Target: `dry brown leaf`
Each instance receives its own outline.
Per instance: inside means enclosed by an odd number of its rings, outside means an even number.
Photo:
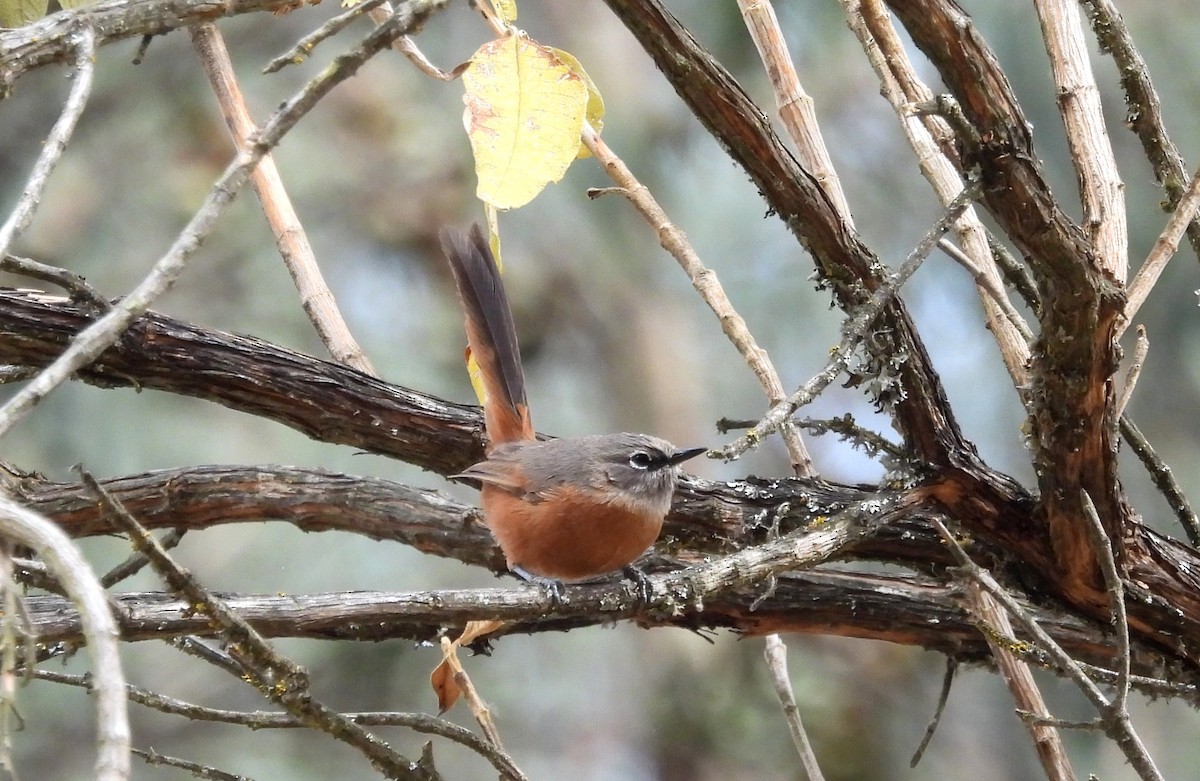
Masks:
[[[463,645],[468,645],[477,639],[503,627],[504,623],[496,620],[468,621],[459,637],[452,641],[447,638],[442,638],[443,659],[430,674],[430,682],[438,701],[440,715],[451,709],[463,693],[456,679],[456,674],[462,670],[462,665],[457,656],[457,649]]]

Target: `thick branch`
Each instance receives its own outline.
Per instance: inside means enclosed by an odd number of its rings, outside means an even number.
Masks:
[[[203,329],[151,312],[135,322],[116,344],[77,377],[100,387],[150,388],[209,400],[288,425],[317,440],[356,447],[369,452],[398,457],[442,474],[456,473],[480,458],[484,433],[473,408],[442,401],[378,380],[355,370],[290,351],[253,338]],[[37,366],[47,365],[93,317],[86,309],[59,298],[27,291],[0,290],[0,363]]]
[[[332,640],[377,641],[391,639],[434,641],[448,627],[459,627],[471,620],[500,619],[510,623],[494,636],[560,631],[628,619],[646,628],[728,629],[753,635],[792,632],[874,639],[921,647],[965,661],[983,662],[989,655],[987,643],[960,605],[956,588],[915,577],[813,570],[778,578],[774,592],[762,602],[754,590],[704,601],[703,608],[639,613],[626,585],[590,585],[570,589],[570,602],[547,614],[543,592],[529,587],[427,592],[341,592],[300,595],[217,594],[267,637],[296,637]],[[136,641],[213,632],[211,625],[182,599],[160,592],[135,592],[115,596],[124,616],[122,630],[125,640]],[[1111,643],[1096,625],[1029,606],[1030,611],[1057,642],[1082,661],[1107,667],[1113,655]],[[50,594],[27,597],[32,626],[42,644],[78,643],[81,639],[78,617],[64,599]],[[1152,676],[1167,659],[1148,647],[1134,655],[1135,671]],[[1200,695],[1185,686],[1197,682],[1194,676],[1177,676],[1178,689],[1158,687],[1158,691],[1200,701]],[[1135,685],[1147,688],[1151,682],[1135,679]]]
[[[768,116],[749,98],[730,74],[707,52],[657,0],[606,0],[608,5],[634,35],[691,110],[752,179],[774,213],[778,214],[812,255],[824,280],[831,284],[843,308],[850,312],[886,281],[886,269],[843,219],[812,173],[801,167],[772,129]],[[879,402],[895,405],[899,426],[918,457],[943,466],[967,455],[974,460],[973,447],[962,438],[936,374],[901,300],[894,300],[881,317],[882,325],[869,341],[878,371],[896,385],[879,393]]]
[[[153,313],[138,320],[120,342],[78,377],[102,386],[150,387],[207,399],[291,426],[315,438],[392,456],[444,474],[460,470],[482,454],[482,427],[477,408],[457,405],[377,380],[350,369],[250,338],[208,331]],[[724,484],[688,479],[679,490],[660,549],[668,552],[725,553],[761,543],[777,533],[787,533],[871,496],[870,490],[803,480],[746,481]],[[1019,579],[1056,594],[1064,592],[1031,497],[1010,480],[993,480],[989,472],[949,469],[938,474],[925,492],[979,538],[979,554],[1001,561],[1021,561]],[[1146,586],[1131,585],[1130,621],[1133,632],[1190,660],[1200,659],[1200,586],[1192,572],[1200,572],[1200,562],[1192,550],[1133,525],[1126,546],[1128,579]],[[89,317],[85,309],[62,299],[25,291],[0,291],[0,363],[43,365]],[[917,508],[853,550],[853,555],[926,567],[946,562],[945,552],[925,532]],[[423,550],[494,566],[494,550],[480,547],[467,551],[461,539],[447,540],[417,523],[410,538]],[[315,508],[301,523],[337,523],[339,514],[332,504],[324,515],[310,499],[292,504],[295,518],[306,507]],[[167,507],[162,515],[145,519],[147,524],[171,527],[181,522]],[[282,517],[287,501],[255,510],[267,518]],[[452,528],[466,528],[465,514],[446,519]],[[1107,621],[1107,601],[1090,612]],[[176,480],[171,490],[186,491],[187,480]],[[192,503],[176,495],[180,508],[200,507]],[[217,507],[209,517],[238,510]],[[475,526],[475,545],[487,542]],[[199,476],[197,491],[204,492],[206,478]]]
[[[1117,366],[1116,328],[1124,297],[1115,281],[1100,267],[1086,234],[1064,213],[1046,183],[1028,123],[994,55],[967,14],[952,0],[892,0],[889,4],[907,28],[917,46],[929,57],[974,129],[971,137],[960,137],[964,168],[978,167],[985,186],[983,203],[1031,264],[1041,297],[1040,335],[1032,355],[1031,438],[1053,564],[1063,575],[1054,578],[1067,600],[1099,613],[1107,607],[1080,500],[1081,488],[1093,497],[1109,538],[1124,541],[1131,519],[1117,472],[1115,404],[1110,379]]]
[[[354,370],[248,337],[203,329],[151,312],[135,322],[118,343],[77,378],[102,387],[151,388],[204,399],[289,426],[315,439],[393,457],[442,474],[457,473],[483,456],[483,427],[478,408],[452,403],[370,377]],[[362,534],[389,536],[386,513],[418,499],[432,505],[415,492],[405,495],[381,480],[338,491],[333,484],[350,478],[271,468],[207,467],[128,478],[122,485],[106,484],[151,527],[203,526],[222,518],[286,518],[306,528],[340,528],[360,522]],[[769,533],[790,531],[872,495],[872,491],[813,480],[760,481],[726,484],[687,479],[677,494],[664,543],[706,552],[725,552],[764,540]],[[0,290],[0,363],[40,366],[50,361],[90,319],[86,309],[67,300],[28,291]],[[112,528],[95,517],[94,504],[78,488],[25,481],[24,497],[31,502],[62,502],[42,510],[87,535]],[[886,545],[875,553],[917,561],[945,561],[938,544],[925,534],[913,534],[920,524],[901,525],[871,545]],[[344,514],[356,491],[366,491],[357,498],[379,500],[383,515],[364,518]],[[432,524],[462,525],[456,510],[424,507]],[[254,495],[265,501],[275,496],[281,499],[259,507],[233,492],[230,482],[255,485]],[[433,536],[430,525],[418,524],[414,533],[422,550]],[[292,502],[283,497],[283,483],[298,485],[305,495]],[[327,489],[323,499],[315,495],[317,486]],[[490,556],[464,559],[494,562]]]
[[[157,471],[101,481],[105,489],[148,528],[202,530],[221,524],[273,521],[287,522],[307,532],[342,531],[409,545],[423,552],[505,572],[504,559],[473,507],[463,505],[438,492],[413,488],[383,479],[334,473],[325,470],[265,465],[212,465]],[[684,486],[665,525],[659,548],[673,559],[658,563],[668,569],[675,558],[729,553],[802,528],[855,504],[884,495],[850,487],[806,481],[715,483],[690,479]],[[120,531],[82,484],[58,483],[0,468],[2,485],[27,506],[54,520],[72,537],[115,535]],[[951,561],[919,513],[902,517],[848,549],[846,556],[926,568]]]

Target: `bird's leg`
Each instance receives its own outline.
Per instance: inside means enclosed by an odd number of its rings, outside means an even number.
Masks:
[[[553,606],[568,605],[569,599],[564,590],[564,583],[560,580],[536,575],[517,565],[509,566],[512,572],[525,581],[540,586],[551,601]]]
[[[647,574],[632,564],[626,566],[621,570],[624,577],[633,582],[638,600],[641,606],[648,606],[651,602],[653,596],[651,583]]]

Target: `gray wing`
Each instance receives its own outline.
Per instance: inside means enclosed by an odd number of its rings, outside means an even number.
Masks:
[[[533,502],[547,498],[548,493],[567,482],[569,476],[576,475],[576,481],[581,467],[588,457],[586,443],[581,448],[581,441],[588,438],[575,438],[531,442],[525,441],[506,443],[495,448],[486,459],[451,477],[474,480],[497,487]]]

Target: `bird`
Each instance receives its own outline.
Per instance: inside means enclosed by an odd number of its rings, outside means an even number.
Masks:
[[[479,485],[483,520],[504,553],[509,569],[522,579],[542,585],[554,603],[566,602],[563,582],[576,582],[619,571],[633,581],[643,602],[650,602],[649,580],[632,563],[654,544],[669,510],[682,463],[707,451],[704,447],[677,448],[663,439],[642,433],[617,433],[539,440],[531,421],[516,330],[500,272],[484,232],[477,223],[467,232],[448,227],[441,231],[441,246],[450,265],[463,311],[468,345],[477,365],[484,392],[483,411],[488,442],[485,459],[450,477]]]

